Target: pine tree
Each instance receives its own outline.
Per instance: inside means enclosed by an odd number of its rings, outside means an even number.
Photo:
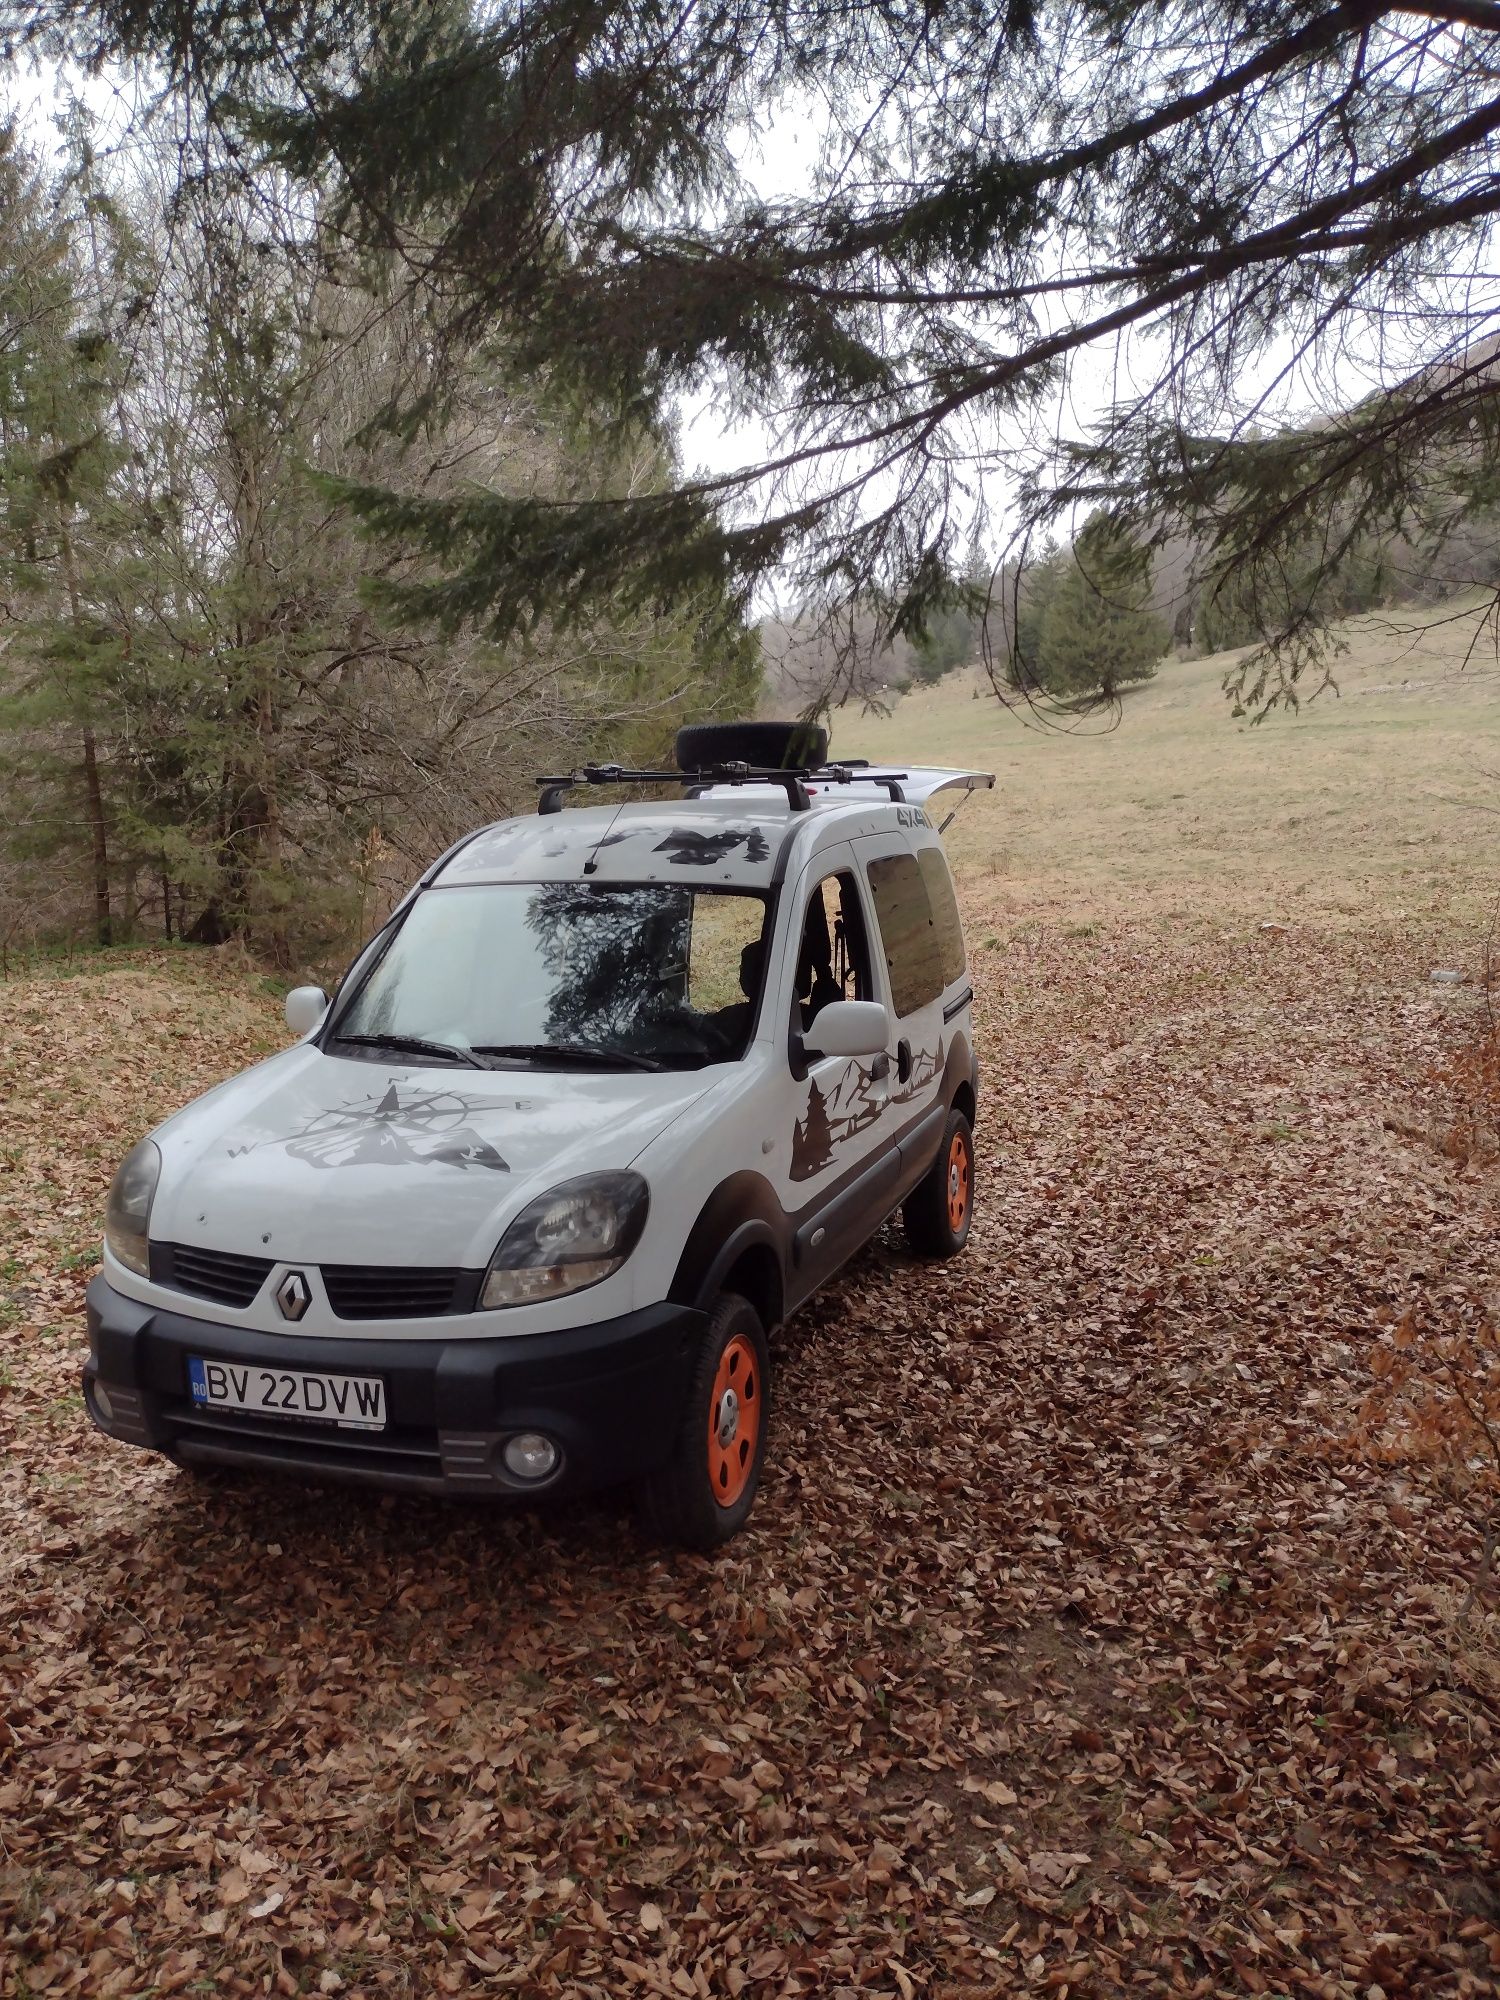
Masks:
[[[914,637],[913,650],[919,680],[935,683],[954,668],[973,662],[981,649],[982,636],[991,593],[991,567],[978,545],[972,548],[963,574],[953,580],[950,596],[929,612],[923,630]]]
[[[1027,642],[1038,680],[1051,693],[1065,698],[1096,697],[1113,701],[1125,686],[1153,677],[1171,642],[1168,627],[1148,606],[1149,566],[1141,556],[1096,525],[1092,533],[1087,527],[1072,550],[1052,558],[1033,616]]]
[[[828,1116],[826,1098],[814,1078],[810,1084],[808,1102],[803,1116],[796,1124],[793,1136],[791,1178],[799,1180],[813,1177],[831,1163],[833,1148],[832,1132]]]
[[[679,720],[754,706],[759,656],[733,600],[718,593],[648,613],[607,603],[567,634],[541,614],[502,646],[447,619],[447,578],[401,537],[375,550],[337,496],[340,484],[408,479],[430,495],[491,488],[566,494],[619,481],[645,492],[671,476],[667,445],[648,424],[602,450],[581,413],[565,414],[513,382],[488,351],[433,340],[424,302],[394,282],[389,259],[342,267],[320,237],[315,207],[292,245],[291,189],[272,181],[253,199],[211,143],[188,178],[159,201],[149,175],[133,180],[96,162],[80,123],[66,177],[55,186],[19,163],[0,226],[0,562],[9,617],[0,635],[0,857],[91,880],[97,937],[132,934],[146,918],[200,943],[239,935],[281,962],[327,948],[378,912],[382,891],[475,823],[532,805],[533,773],[597,755],[656,762]],[[405,398],[426,398],[427,418],[408,433],[392,414]]]
[[[26,749],[11,765],[13,838],[34,855],[64,849],[70,828],[86,828],[94,930],[100,944],[113,937],[110,823],[101,764],[98,721],[120,661],[122,635],[111,613],[105,549],[114,528],[110,481],[115,459],[107,418],[112,354],[108,336],[89,320],[72,231],[9,130],[0,130],[0,490],[0,561],[15,629],[0,698],[0,725],[23,733]],[[55,794],[51,811],[36,812],[35,782]]]
[[[490,335],[511,373],[594,412],[601,431],[655,422],[711,375],[728,406],[773,416],[767,452],[738,472],[705,482],[677,473],[667,490],[425,496],[409,486],[355,483],[349,500],[382,527],[417,537],[453,578],[441,608],[500,637],[624,605],[653,610],[704,589],[742,593],[780,564],[798,597],[860,605],[879,617],[881,640],[916,635],[945,602],[970,518],[1022,461],[1024,529],[1103,504],[1142,534],[1192,534],[1207,578],[1271,574],[1320,541],[1331,565],[1365,534],[1442,536],[1500,467],[1500,388],[1483,317],[1489,233],[1500,206],[1500,8],[1473,2],[1421,9],[1190,0],[1166,10],[1123,0],[1025,0],[1002,9],[921,4],[600,8],[588,0],[504,0],[476,9],[406,0],[310,0],[268,10],[182,0],[0,0],[0,37],[69,39],[86,59],[145,57],[209,119],[235,123],[250,173],[257,143],[339,198],[350,237],[405,258],[442,287],[442,336]],[[810,117],[823,120],[821,174],[805,195],[766,202],[739,165],[747,121]],[[1291,358],[1287,408],[1322,397],[1314,422],[1254,427],[1267,377]],[[1304,592],[1271,636],[1293,675],[1322,598]],[[1107,365],[1112,401],[1067,434],[1071,360],[1088,349],[1085,409]],[[1352,347],[1376,388],[1346,408],[1318,372]]]

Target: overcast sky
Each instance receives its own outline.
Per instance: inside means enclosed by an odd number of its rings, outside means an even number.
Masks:
[[[1315,409],[1347,407],[1403,367],[1387,355],[1384,371],[1375,362],[1382,340],[1392,336],[1399,352],[1402,328],[1385,326],[1365,336],[1352,327],[1316,372],[1305,369],[1277,383],[1289,356],[1270,351],[1238,386],[1243,398],[1259,392],[1269,397],[1259,420],[1265,425]],[[772,201],[805,195],[812,189],[824,130],[829,124],[828,107],[810,100],[744,131],[736,153],[740,167],[761,198]],[[15,107],[35,148],[46,154],[60,143],[54,120],[69,86],[77,90],[106,131],[126,131],[137,102],[131,77],[96,78],[40,67],[11,73],[4,96]],[[1134,394],[1153,377],[1150,336],[1135,336],[1135,346],[1110,345],[1072,357],[1066,390],[1052,409],[1033,420],[1037,430],[1080,436],[1111,402]],[[679,409],[679,449],[684,473],[718,477],[762,461],[772,445],[771,430],[753,415],[734,417],[712,390],[687,398]],[[982,480],[991,526],[985,538],[991,554],[999,554],[1010,509],[1010,475],[999,466]],[[1486,271],[1478,295],[1467,301],[1471,308],[1491,309],[1496,286]],[[1018,450],[1025,440],[993,434],[993,445]]]

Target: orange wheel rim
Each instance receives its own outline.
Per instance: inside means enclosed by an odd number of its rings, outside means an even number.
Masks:
[[[949,1226],[955,1233],[962,1228],[968,1213],[971,1180],[969,1150],[962,1132],[954,1134],[950,1147],[947,1165],[947,1201]]]
[[[764,1396],[755,1346],[745,1337],[737,1334],[725,1346],[720,1357],[710,1404],[708,1431],[708,1463],[710,1480],[717,1504],[726,1508],[735,1504],[745,1491],[755,1465]]]

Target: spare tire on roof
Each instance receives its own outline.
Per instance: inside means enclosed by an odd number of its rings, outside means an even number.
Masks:
[[[675,741],[675,760],[679,771],[691,772],[731,763],[744,763],[760,769],[817,769],[827,760],[828,732],[819,725],[803,722],[749,721],[692,725],[679,729]]]

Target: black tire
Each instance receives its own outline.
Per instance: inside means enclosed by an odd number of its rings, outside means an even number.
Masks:
[[[678,770],[688,772],[739,761],[763,769],[815,769],[827,761],[828,732],[818,725],[798,722],[747,722],[689,725],[677,731],[674,753]]]
[[[765,1333],[754,1307],[740,1295],[725,1292],[717,1300],[692,1371],[682,1422],[670,1459],[641,1482],[637,1498],[643,1524],[653,1539],[681,1548],[708,1552],[728,1541],[744,1525],[754,1503],[764,1461],[769,1410],[769,1360]],[[721,1362],[727,1361],[735,1402],[728,1445],[716,1443],[711,1429]],[[715,1490],[715,1475],[721,1476],[726,1491],[733,1487],[732,1499]],[[754,1412],[753,1434],[747,1435],[746,1411]]]
[[[951,1110],[936,1161],[903,1204],[902,1217],[908,1241],[918,1256],[944,1260],[956,1256],[966,1244],[972,1223],[974,1194],[974,1156],[971,1124],[962,1110]]]

